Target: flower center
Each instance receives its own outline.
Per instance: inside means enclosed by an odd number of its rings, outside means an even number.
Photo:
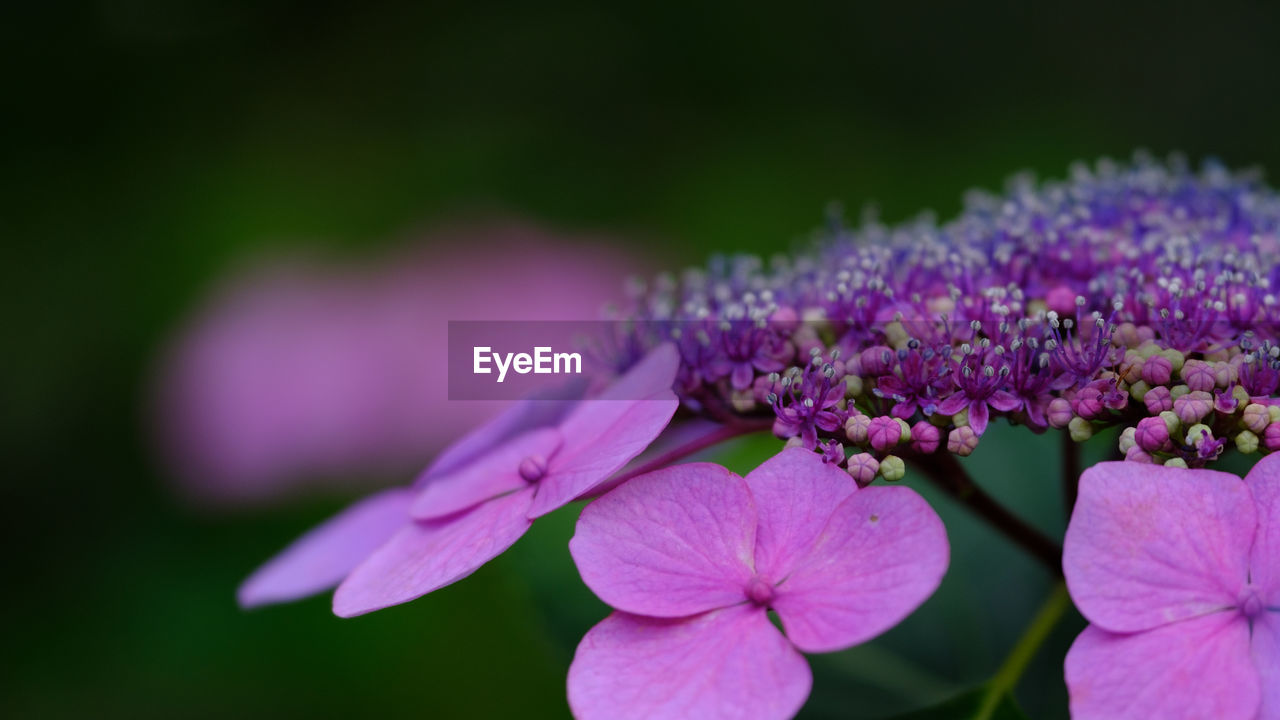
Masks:
[[[520,462],[518,470],[521,477],[527,482],[534,483],[541,479],[546,474],[547,468],[547,461],[545,457],[539,454],[535,454],[526,457]]]
[[[747,585],[746,592],[747,596],[755,605],[764,606],[771,602],[775,595],[773,586],[769,583],[758,576],[754,576]]]
[[[1240,610],[1247,618],[1252,619],[1260,617],[1266,608],[1257,585],[1250,583],[1244,587],[1241,591],[1238,602],[1238,606]]]

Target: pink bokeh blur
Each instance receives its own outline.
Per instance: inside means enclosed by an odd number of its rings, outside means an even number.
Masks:
[[[160,358],[155,386],[154,421],[159,454],[181,493],[200,503],[259,504],[305,491],[363,488],[405,480],[426,464],[437,450],[504,406],[496,401],[451,401],[447,399],[446,340],[448,320],[594,320],[609,301],[621,299],[626,278],[649,267],[606,238],[556,235],[521,223],[505,223],[443,229],[395,251],[358,263],[298,258],[261,263],[224,280],[193,312]]]

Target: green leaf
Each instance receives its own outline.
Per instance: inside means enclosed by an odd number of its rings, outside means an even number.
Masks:
[[[892,720],[1029,720],[1027,715],[1019,708],[1011,696],[1002,694],[994,703],[990,700],[991,687],[984,685],[934,706],[894,717]]]

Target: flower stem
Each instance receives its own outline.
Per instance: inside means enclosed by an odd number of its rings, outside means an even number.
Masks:
[[[1004,697],[1012,693],[1027,666],[1059,620],[1069,604],[1069,598],[1064,582],[1057,582],[1053,589],[988,685],[982,703],[972,720],[989,720]]]
[[[944,451],[925,455],[914,455],[909,458],[935,485],[956,499],[1038,560],[1057,577],[1061,577],[1061,547],[1000,504],[977,485],[951,453]]]

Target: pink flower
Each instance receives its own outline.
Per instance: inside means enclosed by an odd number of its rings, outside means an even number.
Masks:
[[[598,396],[572,404],[551,400],[531,400],[520,403],[450,448],[410,487],[392,488],[360,501],[300,539],[252,575],[239,590],[240,603],[246,607],[298,599],[340,584],[333,600],[336,615],[353,616],[405,602],[462,579],[514,544],[536,519],[593,490],[648,446],[665,428],[678,405],[671,388],[679,361],[675,347],[663,344]]]
[[[1102,463],[1085,472],[1064,545],[1064,570],[1071,596],[1091,625],[1076,639],[1064,665],[1074,719],[1097,718],[1145,718],[1239,720],[1277,720],[1280,716],[1280,455],[1263,458],[1243,481],[1237,476],[1210,470],[1191,470],[1116,462]]]
[[[918,494],[904,487],[858,488],[848,475],[806,450],[791,447],[742,478],[717,465],[701,463],[672,466],[631,480],[585,508],[569,547],[585,583],[616,611],[588,632],[580,644],[568,676],[569,703],[577,718],[786,718],[797,712],[808,696],[812,676],[801,652],[831,652],[868,641],[904,619],[936,589],[948,565],[949,547],[941,520]],[[770,624],[768,609],[780,616],[786,635]]]

